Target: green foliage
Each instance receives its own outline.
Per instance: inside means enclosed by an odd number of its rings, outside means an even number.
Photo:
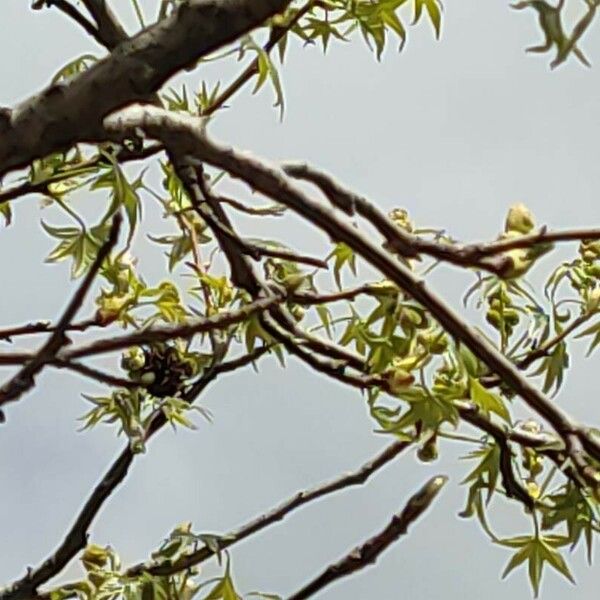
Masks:
[[[546,563],[572,582],[573,578],[560,550],[584,540],[590,562],[593,537],[600,529],[599,490],[572,473],[574,466],[561,445],[523,445],[516,434],[539,435],[546,433],[535,421],[515,422],[512,390],[441,326],[409,293],[388,280],[367,282],[359,272],[359,258],[349,245],[333,239],[326,258],[332,270],[312,271],[287,246],[269,239],[247,239],[254,246],[273,251],[284,250],[289,259],[259,257],[265,284],[288,295],[283,305],[298,325],[288,341],[319,359],[322,370],[343,381],[351,373],[355,386],[365,390],[368,408],[377,432],[415,443],[417,457],[424,462],[435,461],[449,439],[470,444],[467,459],[477,462],[464,479],[467,499],[461,517],[475,518],[492,541],[513,551],[503,576],[526,563],[533,592],[538,595]],[[106,239],[114,214],[124,213],[128,226],[127,241],[102,264],[93,325],[106,328],[107,336],[123,327],[141,334],[160,324],[181,324],[197,317],[208,319],[236,310],[251,300],[249,292],[235,287],[221,252],[223,245],[194,205],[168,159],[153,165],[162,177],[158,192],[151,187],[145,170],[133,177],[120,164],[118,145],[102,144],[89,148],[78,147],[33,161],[20,183],[39,193],[68,220],[68,225],[41,224],[55,245],[46,260],[52,263],[69,260],[72,278],[86,273]],[[530,287],[527,278],[554,246],[537,242],[520,247],[523,236],[544,232],[525,204],[510,207],[497,241],[510,247],[487,257],[503,261],[504,268],[494,274],[475,272],[476,280],[465,296],[479,313],[479,334],[546,392],[560,394],[567,380],[574,338],[589,340],[588,355],[600,344],[600,241],[583,239],[575,256],[553,268],[542,287]],[[392,39],[403,49],[411,26],[428,20],[437,39],[442,35],[442,6],[439,0],[309,0],[292,2],[288,9],[220,54],[203,58],[201,62],[240,61],[241,76],[228,86],[210,80],[161,92],[160,97],[170,111],[213,119],[247,81],[255,93],[271,85],[281,117],[284,110],[283,68],[271,56],[276,50],[282,65],[291,43],[320,46],[325,53],[334,44],[360,36],[379,60]],[[192,337],[132,346],[121,356],[122,382],[100,396],[84,395],[93,406],[82,418],[84,428],[109,423],[126,437],[134,453],[144,452],[147,435],[157,415],[175,427],[194,428],[189,411],[207,412],[192,403],[191,390],[233,355],[251,360],[266,348],[285,366],[285,345],[271,335],[261,315],[256,313],[236,324]],[[83,554],[84,579],[51,591],[51,600],[76,596],[84,600],[192,600],[239,600],[228,556],[222,576],[202,583],[198,569],[182,569],[169,576],[127,573],[114,550],[91,544]],[[149,194],[161,207],[165,227],[146,236],[165,253],[165,277],[148,286],[141,267],[133,256],[142,223],[142,194]],[[222,561],[223,538],[210,534],[194,534],[186,522],[175,529],[151,556],[151,565],[172,566],[205,544]],[[533,533],[500,539],[488,523],[498,497],[516,507],[517,517],[531,519]],[[403,208],[396,208],[388,215],[398,229],[418,240],[456,246],[456,240],[434,229],[417,227]],[[380,247],[423,280],[439,262],[420,256],[402,256],[383,240]],[[461,410],[465,405],[507,438],[504,445],[485,431],[468,438]],[[78,212],[79,194],[96,191],[106,199],[100,218],[89,224]],[[97,59],[88,53],[65,65],[52,80],[63,85],[87,70]],[[225,210],[228,198],[219,194],[223,173],[208,172],[206,183]],[[513,498],[507,483],[507,471],[531,498],[531,503]],[[236,201],[249,215],[280,216],[280,205],[259,210]],[[157,18],[166,18],[180,5],[180,0],[161,0]],[[125,140],[121,148],[134,152],[145,147],[144,139]],[[11,222],[11,203],[2,201],[0,209],[7,225]],[[313,335],[321,330],[326,350],[315,348]],[[130,0],[142,27],[145,19],[137,0]],[[274,595],[248,594],[275,600]]]
[[[146,435],[157,412],[161,412],[174,429],[177,425],[195,429],[194,423],[186,416],[193,409],[209,419],[209,414],[198,406],[190,404],[185,397],[185,391],[190,385],[194,377],[198,376],[208,364],[209,358],[197,352],[190,352],[184,340],[176,340],[171,343],[157,343],[144,347],[132,347],[123,354],[121,365],[131,381],[140,386],[129,389],[116,388],[108,397],[83,396],[95,406],[80,419],[84,422],[83,428],[87,429],[101,423],[119,423],[119,432],[126,435],[134,452],[144,452]]]
[[[547,535],[549,536],[518,536],[506,539],[498,540],[498,543],[507,547],[517,549],[508,563],[503,573],[504,578],[513,570],[523,563],[527,562],[529,576],[536,598],[539,594],[540,586],[544,567],[546,563],[573,583],[575,582],[558,548],[565,546],[570,541],[566,536]]]
[[[89,544],[80,558],[85,571],[85,579],[64,585],[52,591],[50,595],[51,600],[65,600],[69,598],[77,598],[81,600],[116,600],[120,598],[127,600],[190,600],[202,597],[202,600],[242,600],[242,596],[237,592],[233,577],[230,557],[226,555],[222,576],[200,582],[200,569],[196,567],[187,568],[170,575],[154,575],[143,569],[130,570],[123,568],[120,558],[113,548]],[[221,565],[224,554],[220,548],[232,538],[203,533],[193,533],[191,522],[185,522],[175,527],[151,555],[151,560],[145,565],[157,569],[168,569],[192,555],[201,547],[205,547],[216,556]],[[250,592],[245,598],[262,598],[266,600],[282,600],[279,596],[257,592]]]
[[[71,274],[74,279],[86,272],[95,259],[99,249],[108,234],[110,225],[107,220],[98,225],[90,228],[72,227],[55,227],[42,222],[43,229],[53,238],[59,240],[57,246],[51,251],[46,260],[48,262],[57,262],[69,259],[72,261],[71,268]]]

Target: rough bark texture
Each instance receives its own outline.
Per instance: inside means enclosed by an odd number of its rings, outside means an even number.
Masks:
[[[271,16],[285,9],[290,0],[188,0],[171,16],[118,45],[112,54],[69,83],[52,85],[12,110],[2,109],[0,116],[0,177],[10,170],[27,165],[32,160],[70,146],[74,143],[101,138],[103,117],[118,108],[150,97],[175,73],[262,23]]]

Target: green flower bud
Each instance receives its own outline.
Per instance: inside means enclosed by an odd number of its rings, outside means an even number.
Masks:
[[[596,287],[589,291],[586,295],[586,311],[592,313],[590,312],[594,312],[599,309],[600,303],[600,287]]]
[[[411,386],[414,381],[414,376],[408,371],[400,367],[392,367],[385,371],[383,375],[388,384],[388,387],[391,394],[399,394]]]
[[[143,368],[146,362],[146,357],[142,347],[136,346],[128,349],[122,354],[121,364],[122,368],[127,371],[137,371]]]
[[[600,258],[600,240],[583,240],[580,244],[579,250],[580,254],[585,262],[592,262],[598,258]]]
[[[95,544],[89,544],[86,548],[81,558],[84,568],[88,571],[102,569],[106,564],[109,558],[109,550]]]
[[[486,314],[486,321],[491,324],[494,328],[498,329],[501,327],[502,319],[501,315],[499,311],[494,309],[490,309]]]
[[[410,219],[406,210],[401,208],[396,208],[388,213],[389,218],[393,221],[396,226],[410,233],[413,231],[413,225]]]
[[[502,279],[514,279],[523,276],[530,268],[534,262],[530,257],[528,251],[525,249],[515,249],[506,253],[506,255],[510,260],[511,264],[502,275]]]
[[[150,372],[145,372],[147,373],[143,373],[139,379],[140,383],[144,385],[150,385],[156,381],[156,376],[154,373]]]
[[[290,307],[290,311],[293,317],[298,323],[300,321],[304,318],[305,314],[305,310],[302,306],[298,305],[293,305]]]
[[[521,233],[522,234],[526,234],[531,233],[535,226],[533,215],[529,209],[522,203],[518,203],[509,208],[505,223],[505,231],[508,232],[512,231]]]

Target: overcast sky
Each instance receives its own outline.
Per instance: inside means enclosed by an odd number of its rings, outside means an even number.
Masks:
[[[325,58],[319,49],[293,46],[282,72],[287,106],[284,121],[279,122],[270,89],[252,97],[248,87],[211,127],[215,136],[275,160],[301,158],[323,167],[385,207],[405,206],[418,224],[441,226],[463,239],[492,238],[499,230],[508,205],[524,200],[544,224],[581,227],[600,221],[598,68],[586,69],[573,60],[550,73],[548,56],[527,56],[523,49],[541,38],[532,13],[511,11],[505,1],[446,1],[442,40],[436,43],[427,22],[411,30],[402,55],[390,47],[379,64],[361,41],[333,45]],[[291,360],[285,371],[268,359],[260,365],[260,377],[249,369],[214,384],[200,402],[214,413],[213,425],[200,421],[197,432],[162,432],[135,464],[124,486],[119,488],[93,524],[92,541],[115,546],[126,564],[146,557],[177,522],[192,520],[195,531],[223,533],[307,487],[359,466],[390,440],[377,436],[360,394],[319,377]],[[233,572],[240,592],[257,590],[287,595],[385,524],[417,487],[433,474],[449,473],[451,482],[431,511],[412,528],[409,536],[384,554],[378,565],[328,588],[320,599],[436,600],[460,595],[463,600],[529,598],[529,588],[524,569],[499,582],[509,554],[488,541],[474,522],[458,519],[466,494],[459,484],[470,465],[456,460],[467,449],[445,444],[440,461],[424,467],[407,453],[367,484],[310,506],[232,550]],[[40,562],[55,547],[93,485],[123,445],[109,427],[78,434],[76,419],[88,408],[79,394],[101,392],[101,388],[63,373],[48,372],[26,399],[10,407],[0,438],[0,581],[9,581]],[[87,51],[102,52],[56,10],[30,11],[28,0],[1,0],[0,105],[11,105],[40,89],[63,63]],[[0,232],[4,292],[0,297],[2,325],[56,316],[70,287],[67,266],[42,264],[52,244],[40,229],[40,200],[32,197],[15,202],[15,225]],[[558,400],[576,415],[599,422],[595,357],[574,367]],[[598,567],[587,568],[581,549],[572,557],[577,588],[552,573],[545,573],[542,600],[597,598]],[[490,513],[493,526],[503,535],[526,533],[529,525],[514,508],[497,507]],[[273,234],[306,249],[322,247],[323,238],[300,225]],[[436,279],[436,290],[455,304],[468,280],[450,270]],[[140,264],[150,279],[160,277],[165,268],[159,251],[141,243]],[[581,44],[591,61],[600,65],[599,32],[596,26]],[[157,205],[148,203],[144,218],[146,232],[160,227]],[[63,576],[71,579],[78,571],[76,560]]]

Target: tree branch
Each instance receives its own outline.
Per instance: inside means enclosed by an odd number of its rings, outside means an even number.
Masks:
[[[99,382],[110,386],[119,387],[130,389],[141,388],[145,387],[144,383],[137,382],[107,373],[79,362],[56,360],[49,364],[52,366],[61,369],[67,369],[88,378],[93,379]]]
[[[295,593],[289,596],[287,600],[304,600],[313,596],[335,581],[352,574],[376,562],[380,554],[407,532],[409,526],[423,514],[435,499],[447,480],[447,476],[436,476],[431,479],[415,494],[410,498],[402,511],[393,516],[392,520],[386,528],[353,550],[336,563],[329,566],[326,570]]]
[[[257,207],[251,207],[233,198],[220,195],[218,197],[219,202],[223,204],[227,204],[239,211],[250,215],[259,216],[272,216],[277,217],[282,216],[286,209],[283,207],[276,205]]]
[[[335,207],[350,215],[358,213],[375,226],[394,250],[407,257],[414,257],[420,254],[425,254],[446,262],[459,266],[481,268],[502,278],[511,267],[510,257],[496,255],[515,249],[529,248],[538,244],[565,241],[580,241],[586,239],[595,240],[600,239],[600,229],[594,228],[579,230],[569,230],[550,232],[544,226],[536,233],[488,243],[458,244],[448,244],[424,239],[398,228],[391,219],[365,198],[345,188],[328,174],[304,163],[284,163],[283,170],[290,176],[311,182],[318,187]]]
[[[596,228],[580,229],[572,229],[557,231],[550,231],[544,226],[537,232],[512,238],[509,238],[488,243],[476,244],[469,244],[462,246],[460,251],[467,256],[472,256],[476,259],[483,257],[495,255],[515,249],[529,248],[538,244],[545,244],[557,242],[579,241],[586,240],[596,240],[600,239],[600,229]]]
[[[327,293],[319,293],[299,291],[293,293],[290,297],[290,301],[303,305],[312,305],[327,304],[334,302],[345,300],[351,301],[360,295],[366,295],[375,296],[378,292],[376,285],[368,284],[362,285],[337,292]]]
[[[75,7],[66,0],[38,0],[31,5],[34,10],[39,10],[45,6],[49,8],[54,6],[67,15],[84,29],[92,37],[101,44],[103,44],[100,33],[93,23],[89,20]]]
[[[56,330],[56,326],[52,325],[51,321],[39,321],[19,326],[2,329],[0,329],[0,340],[11,342],[13,337],[46,333],[50,333]],[[75,323],[71,323],[65,330],[65,332],[82,332],[92,327],[103,327],[106,325],[98,321],[95,317]]]
[[[99,37],[99,42],[103,45],[111,52],[115,47],[129,37],[117,18],[108,5],[106,0],[82,0],[86,8],[93,18],[97,25],[97,29]]]
[[[548,339],[536,348],[526,353],[521,359],[516,361],[516,366],[523,371],[536,361],[549,355],[550,351],[557,345],[567,338],[570,334],[597,314],[594,312],[585,312],[576,318],[558,334]],[[497,386],[501,383],[501,379],[496,375],[482,377],[481,382],[484,386],[489,387]]]
[[[119,135],[140,128],[148,134],[174,146],[181,152],[204,161],[227,171],[234,177],[242,180],[266,196],[287,206],[328,234],[332,239],[344,242],[408,294],[423,305],[450,334],[469,348],[492,371],[496,373],[539,414],[549,421],[561,433],[567,434],[575,429],[575,425],[568,415],[555,405],[543,394],[523,377],[516,367],[483,337],[476,332],[451,308],[436,295],[429,291],[421,279],[375,245],[351,225],[339,219],[335,213],[313,200],[291,182],[280,169],[212,141],[205,136],[198,120],[181,114],[172,114],[154,107],[137,107],[128,108],[106,119],[105,124],[108,130]]]
[[[47,341],[23,367],[23,368],[0,388],[0,407],[8,402],[17,400],[34,385],[36,376],[43,367],[54,359],[61,348],[68,342],[65,332],[77,311],[81,306],[101,266],[117,242],[122,218],[118,213],[113,219],[108,238],[99,250],[97,255],[88,272],[63,313]]]
[[[343,475],[309,490],[305,490],[296,494],[281,504],[220,538],[219,545],[219,550],[224,550],[250,536],[283,519],[291,512],[307,504],[325,496],[353,486],[363,485],[376,472],[393,460],[407,448],[412,443],[404,441],[398,441],[389,445],[379,454],[361,466],[358,470]],[[207,546],[203,546],[196,551],[183,557],[171,564],[162,564],[153,562],[138,564],[126,570],[126,576],[135,576],[145,573],[157,576],[168,576],[185,570],[201,563],[213,556],[216,552]]]
[[[119,350],[133,346],[171,340],[177,338],[188,338],[194,335],[218,329],[222,329],[245,320],[252,315],[265,310],[283,300],[282,296],[273,294],[267,298],[263,298],[243,306],[238,309],[220,313],[183,324],[149,328],[131,333],[98,340],[69,349],[60,354],[59,358],[65,360],[71,360]]]
[[[0,178],[9,170],[25,166],[34,159],[71,146],[75,143],[97,139],[103,135],[102,118],[113,110],[136,101],[143,101],[160,88],[172,75],[213,51],[231,42],[285,8],[290,0],[264,0],[257,2],[250,0],[190,0],[178,4],[173,14],[119,45],[114,52],[68,83],[56,83],[20,105],[2,120],[0,140]]]
[[[93,521],[105,502],[126,477],[136,455],[128,444],[120,454],[94,489],[77,516],[75,521],[54,553],[36,569],[30,569],[26,575],[9,586],[0,590],[0,600],[30,600],[37,597],[37,588],[58,574],[87,543],[89,529]],[[187,402],[192,403],[200,394],[219,374],[232,371],[252,362],[266,350],[260,348],[255,352],[229,362],[221,362],[208,369],[185,396]],[[162,411],[157,411],[150,423],[145,435],[145,443],[166,424],[167,420]]]
[[[192,157],[224,170],[266,196],[287,206],[326,233],[334,240],[344,242],[355,252],[425,307],[447,332],[471,350],[491,371],[496,374],[539,415],[548,421],[563,440],[568,453],[584,480],[596,491],[600,486],[600,475],[585,455],[584,447],[595,458],[600,455],[600,444],[565,412],[553,403],[521,374],[516,366],[484,337],[470,327],[460,315],[427,288],[423,280],[333,212],[312,199],[292,183],[280,169],[226,146],[219,145],[206,137],[200,122],[197,118],[169,112],[152,107],[133,106],[105,119],[105,127],[111,134],[119,136],[141,129],[148,135],[162,141],[180,156],[188,156],[188,162],[193,162]],[[286,347],[318,370],[336,376],[343,364],[336,369],[329,363],[307,353],[279,332],[279,338]],[[370,212],[376,222],[386,224],[378,217],[381,213],[371,205]],[[277,331],[267,314],[262,316],[263,324]],[[364,380],[359,377],[347,376],[358,387],[363,387]],[[249,286],[258,289],[255,277],[249,273]],[[351,210],[353,206],[346,201],[346,209]]]

